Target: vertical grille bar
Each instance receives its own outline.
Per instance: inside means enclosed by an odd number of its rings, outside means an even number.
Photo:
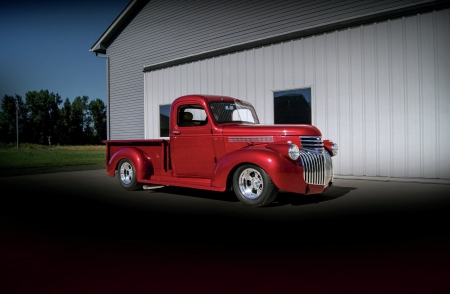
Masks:
[[[333,173],[332,160],[330,156],[327,152],[318,153],[314,153],[304,150],[300,150],[300,156],[303,167],[303,174],[305,182],[309,184],[326,185],[332,179]]]

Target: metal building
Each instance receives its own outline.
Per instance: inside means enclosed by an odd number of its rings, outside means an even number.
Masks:
[[[107,69],[108,139],[161,138],[161,112],[176,98],[185,94],[222,94],[249,101],[254,105],[262,123],[274,123],[274,103],[277,93],[293,90],[306,90],[310,92],[311,122],[321,130],[324,138],[333,140],[339,144],[340,154],[333,159],[336,177],[370,177],[376,179],[419,180],[450,183],[450,1],[383,0],[377,1],[335,1],[253,0],[207,1],[133,0],[129,4],[92,47],[90,51],[106,55]]]

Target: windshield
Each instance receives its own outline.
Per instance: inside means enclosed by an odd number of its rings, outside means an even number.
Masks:
[[[256,112],[251,104],[236,99],[232,102],[226,101],[210,102],[209,106],[212,113],[216,122],[219,123],[240,122],[244,123],[259,124],[259,121],[257,117]]]

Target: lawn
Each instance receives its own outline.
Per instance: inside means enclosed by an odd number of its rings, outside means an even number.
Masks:
[[[16,146],[0,146],[0,169],[16,169],[29,168],[52,167],[97,164],[104,164],[106,149],[104,145],[74,146],[49,146],[25,144],[20,146],[18,151]]]

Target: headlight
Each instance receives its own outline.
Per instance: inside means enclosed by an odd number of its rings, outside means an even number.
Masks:
[[[338,145],[337,143],[333,143],[332,142],[331,147],[333,153],[333,157],[334,156],[338,154]]]
[[[300,156],[299,151],[299,147],[295,144],[291,144],[289,147],[288,152],[289,156],[292,160],[296,160]]]

